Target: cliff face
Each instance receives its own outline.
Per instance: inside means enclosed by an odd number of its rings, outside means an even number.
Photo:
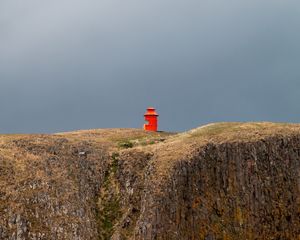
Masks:
[[[12,136],[4,135],[0,137],[0,239],[177,239],[300,239],[300,125],[261,123],[224,123],[210,125],[181,134],[153,133],[129,129],[95,130],[52,135]]]
[[[149,184],[144,201],[144,211],[138,223],[138,233],[139,239],[265,239],[298,239],[300,235],[299,194],[299,151],[300,137],[294,137],[289,139],[281,138],[272,138],[252,143],[234,143],[210,144],[201,149],[197,149],[192,157],[188,159],[182,159],[172,170],[171,176],[162,186]],[[156,188],[161,188],[162,192],[155,196]]]
[[[92,238],[97,235],[97,230],[95,220],[95,194],[98,190],[103,176],[103,170],[105,167],[106,152],[100,148],[91,150],[91,146],[87,143],[75,144],[71,144],[67,139],[61,138],[50,138],[43,136],[34,137],[17,138],[1,146],[0,169],[0,239],[87,239]],[[81,152],[89,152],[88,157],[78,155]]]

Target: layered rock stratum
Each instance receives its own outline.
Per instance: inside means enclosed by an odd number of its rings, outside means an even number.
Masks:
[[[17,240],[54,240],[58,239],[77,240],[111,239],[116,240],[128,239],[145,240],[159,239],[164,240],[185,240],[202,239],[206,240],[249,239],[300,239],[300,124],[252,123],[218,123],[201,127],[184,133],[148,132],[136,129],[107,129],[91,130],[45,135],[0,135],[0,239]]]

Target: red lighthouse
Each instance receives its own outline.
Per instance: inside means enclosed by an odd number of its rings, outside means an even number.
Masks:
[[[146,122],[147,120],[148,124],[144,124],[144,130],[151,131],[157,131],[158,127],[158,116],[160,116],[156,113],[155,108],[151,107],[150,107],[146,109],[148,110],[147,111],[144,115],[145,119]]]

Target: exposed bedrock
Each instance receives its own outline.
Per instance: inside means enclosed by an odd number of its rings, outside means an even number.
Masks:
[[[210,143],[203,147],[193,149],[192,157],[178,161],[172,169],[164,183],[151,180],[146,183],[146,191],[142,201],[142,212],[136,228],[136,239],[205,239],[209,240],[218,239],[299,239],[300,233],[300,136],[282,138],[275,137],[255,142],[235,142],[216,144]]]

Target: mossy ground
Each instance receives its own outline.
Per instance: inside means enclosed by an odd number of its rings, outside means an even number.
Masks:
[[[119,155],[117,152],[113,152],[110,161],[109,166],[105,173],[104,181],[101,188],[100,194],[97,200],[97,216],[99,239],[102,240],[109,240],[112,235],[114,230],[114,226],[122,215],[120,204],[120,197],[119,187],[118,183],[115,178],[115,175],[118,169],[118,159]]]

